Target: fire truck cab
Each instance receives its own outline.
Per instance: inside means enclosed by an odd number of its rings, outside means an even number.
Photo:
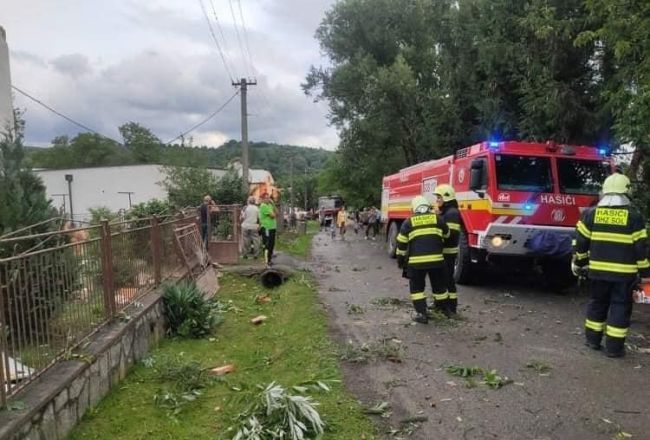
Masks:
[[[448,183],[455,189],[462,221],[459,253],[454,275],[457,282],[466,284],[476,280],[477,271],[492,263],[517,260],[521,262],[539,264],[542,270],[553,275],[553,279],[568,281],[570,277],[570,254],[574,228],[582,211],[597,202],[602,183],[612,171],[613,163],[606,150],[585,146],[562,145],[550,142],[540,143],[506,141],[502,142],[484,142],[459,150],[453,155],[415,165],[383,178],[382,203],[382,219],[386,232],[389,256],[395,256],[397,234],[402,222],[410,216],[410,200],[420,193],[435,203],[434,190],[437,185]]]

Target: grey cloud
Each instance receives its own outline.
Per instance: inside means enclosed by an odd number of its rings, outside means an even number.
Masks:
[[[74,54],[63,55],[53,59],[49,62],[58,72],[65,75],[69,75],[76,78],[77,77],[90,73],[92,70],[89,59],[84,55],[76,53]]]
[[[201,14],[183,14],[167,9],[163,0],[155,4],[133,0],[119,6],[122,21],[145,35],[147,42],[139,52],[127,50],[128,54],[90,63],[84,54],[77,57],[70,55],[57,57],[48,65],[24,54],[16,61],[27,89],[63,113],[107,135],[119,139],[118,126],[129,121],[138,122],[149,128],[165,142],[203,119],[228,99],[235,91],[218,55]],[[297,1],[257,0],[243,1],[244,13],[260,19],[247,22],[250,47],[258,72],[258,85],[251,88],[249,95],[249,135],[252,140],[288,143],[304,140],[316,146],[321,141],[326,148],[333,148],[338,140],[334,129],[327,126],[327,108],[304,96],[299,86],[310,64],[319,62],[318,48],[311,35],[322,18],[322,13],[334,0]],[[27,107],[27,142],[47,142],[59,134],[75,135],[79,130],[74,126],[18,96],[21,107]],[[239,99],[235,98],[224,111],[197,131],[201,134],[219,132],[233,139],[240,139]],[[227,55],[235,71],[244,69],[233,27],[224,24],[223,28],[228,44]],[[68,75],[52,75],[53,69],[66,71]],[[254,22],[265,24],[254,29],[249,25]],[[186,8],[198,8],[196,1]]]
[[[23,62],[33,64],[40,67],[46,67],[47,65],[44,59],[37,55],[26,51],[18,50],[11,50],[10,53],[11,63],[16,62]]]

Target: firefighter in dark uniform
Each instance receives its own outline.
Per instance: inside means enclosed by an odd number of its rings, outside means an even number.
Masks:
[[[443,254],[444,258],[446,273],[446,286],[448,297],[447,299],[439,302],[435,301],[435,309],[444,313],[445,315],[456,314],[458,301],[456,285],[454,279],[454,272],[456,260],[459,251],[460,221],[460,214],[456,197],[455,192],[452,186],[447,184],[442,184],[435,188],[434,193],[437,198],[437,204],[440,214],[447,225],[450,231],[449,237],[444,240]]]
[[[416,312],[415,322],[428,324],[426,294],[425,296],[426,277],[429,277],[435,302],[447,299],[445,281],[443,247],[443,241],[449,234],[449,230],[442,217],[432,212],[430,202],[422,196],[418,196],[413,199],[411,204],[413,215],[402,224],[397,240],[397,259],[399,267],[406,270],[410,285],[410,296]]]
[[[650,264],[647,258],[647,234],[644,220],[639,212],[631,207],[628,195],[630,180],[622,174],[616,173],[607,178],[603,185],[602,197],[596,206],[584,211],[576,227],[575,253],[572,268],[574,274],[578,274],[582,268],[588,268],[588,277],[590,281],[590,297],[585,325],[586,343],[592,349],[600,350],[602,337],[606,335],[605,352],[608,357],[619,357],[624,355],[624,345],[629,326],[633,303],[632,292],[638,280],[639,275],[644,278],[650,276]]]

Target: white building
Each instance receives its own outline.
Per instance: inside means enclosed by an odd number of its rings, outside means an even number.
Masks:
[[[6,34],[4,28],[0,25],[0,134],[5,132],[8,127],[13,127],[13,111],[11,87],[11,81],[8,46],[6,40]]]
[[[133,205],[155,199],[165,200],[168,194],[162,184],[165,178],[163,167],[159,165],[131,165],[123,166],[51,170],[35,170],[36,174],[42,179],[46,189],[47,196],[53,200],[53,205],[57,208],[65,207],[65,212],[70,214],[70,193],[72,201],[72,207],[75,219],[82,220],[89,218],[89,208],[105,207],[114,212],[129,208],[129,202]],[[272,186],[274,182],[271,173],[265,170],[251,169],[249,175],[252,193],[259,187]],[[210,169],[214,176],[220,178],[228,171],[217,169]],[[71,182],[67,181],[66,176],[71,176]],[[197,205],[201,204],[201,200],[197,200]],[[240,176],[242,169],[238,169]]]

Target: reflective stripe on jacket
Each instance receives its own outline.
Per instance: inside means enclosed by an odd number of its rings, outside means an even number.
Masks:
[[[408,260],[408,266],[412,268],[424,269],[442,266],[444,261],[443,252],[443,243],[445,238],[449,237],[449,229],[441,216],[431,213],[424,214],[415,214],[403,223],[397,238],[397,253],[398,257],[406,257]]]
[[[575,254],[576,264],[580,266],[589,265],[589,278],[612,281],[623,281],[633,279],[639,273],[644,277],[650,275],[650,263],[647,258],[647,244],[648,238],[644,221],[640,213],[628,206],[608,207],[597,206],[584,211],[576,226]]]
[[[458,254],[459,248],[459,242],[461,223],[460,213],[457,207],[448,205],[443,207],[441,214],[445,223],[446,223],[449,229],[449,237],[444,240],[443,254],[448,255],[454,255]]]

